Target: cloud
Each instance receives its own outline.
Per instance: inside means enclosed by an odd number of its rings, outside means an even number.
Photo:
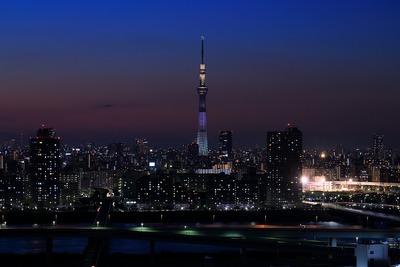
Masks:
[[[116,106],[113,104],[101,104],[103,105],[99,105],[95,108],[100,109],[106,109],[113,108]]]

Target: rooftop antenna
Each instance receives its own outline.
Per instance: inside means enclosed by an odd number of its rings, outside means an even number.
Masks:
[[[204,64],[204,36],[201,36],[202,43],[201,56],[201,63]]]

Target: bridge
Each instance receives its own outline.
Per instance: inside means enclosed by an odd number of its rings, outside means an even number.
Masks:
[[[364,216],[368,216],[375,217],[387,220],[395,221],[396,222],[400,222],[400,216],[369,210],[353,208],[348,206],[355,205],[359,207],[369,207],[380,206],[384,207],[385,206],[398,208],[398,206],[384,204],[366,203],[358,203],[348,202],[342,203],[344,202],[332,203],[317,202],[309,201],[303,201],[303,204],[314,206],[318,205],[325,208],[334,209],[352,213],[359,214]]]
[[[140,225],[130,228],[119,228],[107,227],[99,225],[89,227],[77,227],[63,226],[15,228],[7,226],[0,229],[0,237],[27,237],[47,238],[47,254],[51,263],[52,241],[54,237],[83,237],[89,240],[98,240],[104,242],[110,239],[121,239],[144,240],[149,241],[149,253],[151,260],[154,255],[156,242],[164,242],[206,245],[237,248],[240,252],[242,262],[246,260],[246,250],[251,249],[274,249],[278,246],[291,251],[302,251],[306,252],[317,247],[329,254],[352,252],[358,240],[367,239],[376,239],[385,240],[389,238],[394,239],[400,238],[399,228],[387,229],[372,229],[357,227],[326,228],[319,225],[304,225],[281,227],[270,225],[249,225],[242,227],[231,227],[214,225],[186,226],[148,225]],[[88,259],[96,259],[96,262],[83,262],[89,266],[98,266],[98,254],[92,254]],[[336,242],[342,238],[351,239],[353,242]],[[104,243],[96,242],[100,245]]]
[[[99,261],[102,254],[106,248],[107,244],[107,240],[101,236],[88,236],[88,243],[85,249],[83,258],[82,267],[90,267],[97,266]],[[103,189],[103,196],[101,206],[98,208],[95,220],[93,223],[93,227],[97,227],[94,229],[98,229],[98,227],[107,227],[109,224],[110,213],[112,210],[112,204],[113,202],[111,197],[112,191],[108,189]],[[49,258],[49,263],[52,260]]]

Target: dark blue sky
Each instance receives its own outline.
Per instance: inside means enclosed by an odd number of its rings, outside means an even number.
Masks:
[[[76,144],[91,141],[100,144],[122,141],[131,141],[136,137],[147,137],[152,144],[159,146],[187,144],[195,138],[197,129],[198,96],[196,90],[200,57],[200,36],[205,35],[205,58],[209,91],[207,98],[208,139],[212,146],[216,146],[219,129],[231,129],[234,133],[234,142],[239,146],[266,145],[266,131],[283,130],[288,122],[304,131],[304,146],[341,144],[347,147],[371,145],[373,131],[385,134],[385,143],[391,146],[400,146],[400,120],[398,115],[400,95],[400,1],[337,0],[333,1],[89,1],[0,1],[0,122],[0,139],[17,138],[23,132],[27,141],[42,124],[55,128],[65,143]]]

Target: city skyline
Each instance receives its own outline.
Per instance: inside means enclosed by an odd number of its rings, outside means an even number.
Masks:
[[[0,32],[6,41],[0,44],[1,100],[1,122],[0,140],[18,139],[23,132],[25,145],[39,126],[54,127],[65,144],[131,142],[137,137],[147,138],[155,146],[176,146],[190,143],[196,138],[198,96],[196,90],[199,56],[199,38],[204,35],[207,41],[207,84],[211,89],[207,98],[207,127],[210,147],[217,148],[219,130],[232,130],[234,146],[265,146],[267,132],[282,129],[288,123],[304,132],[304,147],[340,144],[346,147],[371,146],[373,133],[384,134],[384,144],[391,147],[399,147],[400,123],[396,115],[400,81],[398,74],[400,58],[399,16],[400,4],[394,1],[365,2],[361,1],[325,2],[307,1],[297,2],[253,1],[249,3],[240,1],[188,3],[180,1],[148,1],[144,3],[100,1],[75,4],[65,1],[20,1],[1,3],[0,8],[2,24]]]

